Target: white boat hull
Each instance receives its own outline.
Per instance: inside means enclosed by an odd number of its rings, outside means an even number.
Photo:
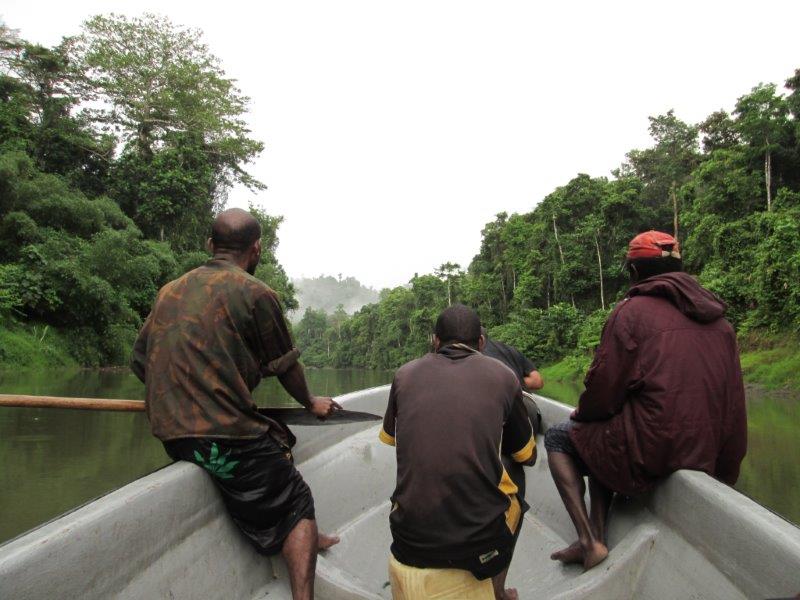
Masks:
[[[538,464],[526,470],[528,511],[507,582],[518,588],[521,598],[666,599],[703,598],[718,599],[791,597],[800,592],[800,530],[739,493],[701,473],[684,471],[674,474],[653,493],[637,500],[616,503],[611,515],[609,559],[586,574],[578,567],[550,562],[548,554],[574,540],[574,532],[549,475],[540,438]],[[268,560],[255,553],[232,524],[210,479],[199,467],[178,462],[0,546],[0,599],[62,598],[279,599],[291,597],[281,559]],[[355,424],[295,429],[299,441],[295,458],[314,494],[320,529],[339,534],[343,541],[318,559],[318,599],[390,598],[387,569],[389,543],[388,510],[395,477],[394,450],[378,442],[376,424]],[[388,397],[388,386],[346,395],[339,399],[347,408],[382,413]],[[569,407],[538,397],[545,428],[568,417]]]

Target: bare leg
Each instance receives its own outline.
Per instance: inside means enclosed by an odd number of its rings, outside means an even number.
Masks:
[[[596,538],[605,544],[607,542],[606,535],[606,526],[611,503],[614,493],[593,477],[589,475],[589,492],[591,501],[590,520],[593,532]]]
[[[607,543],[606,536],[606,526],[611,503],[613,497],[613,493],[590,475],[589,480],[589,491],[591,500],[590,521],[592,530],[596,538],[603,543]],[[568,564],[577,563],[583,563],[583,551],[578,540],[566,548],[552,554],[551,558]]]
[[[309,519],[301,519],[288,535],[281,550],[288,569],[293,600],[312,600],[314,595],[314,578],[319,539],[316,521]]]
[[[505,583],[508,571],[508,567],[502,572],[494,577],[493,577],[492,582],[495,596],[495,600],[518,600],[518,594],[515,588],[504,589]]]
[[[578,534],[578,542],[582,555],[584,568],[589,569],[603,561],[608,553],[607,546],[594,535],[583,498],[585,491],[584,481],[571,456],[561,452],[548,452],[548,460],[551,474],[567,511]],[[563,560],[567,558],[572,562],[576,561],[574,544],[569,547],[552,555],[554,560]]]
[[[582,564],[584,559],[583,552],[579,541],[575,541],[574,543],[567,547],[551,554],[551,559],[560,561],[566,564]],[[578,487],[577,494],[580,499],[580,506],[585,510],[583,499],[585,492],[585,486],[584,479],[575,468],[575,483]],[[563,453],[556,453],[548,452],[548,460],[552,475],[555,482],[556,478],[551,457],[556,454],[560,457],[570,457]],[[556,484],[563,501],[566,506],[567,501],[561,491],[561,488],[556,480]]]

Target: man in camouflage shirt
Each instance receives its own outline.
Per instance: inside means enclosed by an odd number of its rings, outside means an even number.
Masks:
[[[323,418],[340,407],[331,398],[311,396],[275,292],[253,276],[261,254],[259,222],[245,210],[229,209],[215,218],[209,243],[213,259],[162,287],[134,346],[131,369],[146,384],[146,408],[153,434],[161,440],[172,459],[190,461],[205,467],[218,487],[235,523],[262,554],[282,553],[289,569],[293,598],[312,598],[317,551],[335,544],[339,539],[318,534],[311,492],[292,462],[290,434],[283,425],[259,413],[250,393],[264,376],[276,376],[290,394],[316,416]]]

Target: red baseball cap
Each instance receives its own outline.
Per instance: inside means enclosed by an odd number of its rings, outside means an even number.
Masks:
[[[679,242],[672,236],[659,231],[652,230],[638,234],[630,241],[628,251],[626,255],[626,259],[672,257],[681,259]]]

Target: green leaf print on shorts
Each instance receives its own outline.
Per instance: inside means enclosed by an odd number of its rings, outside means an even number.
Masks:
[[[203,467],[216,477],[223,479],[229,479],[233,478],[232,472],[235,467],[240,461],[233,460],[231,461],[227,460],[230,453],[221,454],[219,448],[216,443],[212,443],[210,455],[207,461],[198,450],[194,450],[194,457],[198,464]]]

